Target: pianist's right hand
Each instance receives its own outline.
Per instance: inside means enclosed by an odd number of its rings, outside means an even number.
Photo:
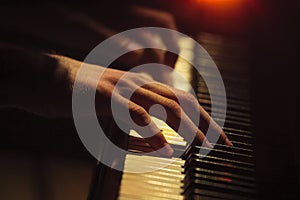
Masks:
[[[136,87],[136,84],[140,84],[147,83],[148,78],[136,73],[130,72],[126,77],[121,80],[121,86],[117,91],[117,95],[112,96],[112,92],[118,81],[126,72],[119,70],[106,68],[99,66],[87,64],[89,70],[93,71],[95,68],[103,70],[103,74],[97,87],[96,96],[96,110],[98,115],[111,116],[111,102],[116,103],[120,109],[127,109],[128,104],[132,120],[138,125],[130,124],[131,128],[139,130],[139,126],[144,126],[149,125],[144,136],[147,142],[156,150],[161,149],[161,147],[166,146],[165,151],[160,152],[170,157],[173,152],[160,130],[152,123],[149,113],[149,109],[152,105],[159,104],[165,108],[167,116],[166,123],[176,130],[181,121],[186,131],[178,133],[186,138],[191,137],[190,133],[196,130],[196,138],[207,146],[211,146],[203,133],[207,128],[210,123],[215,131],[221,135],[221,140],[228,145],[232,145],[220,127],[212,120],[207,112],[201,107],[193,96],[183,91],[177,90],[161,83],[155,82],[139,88],[134,92],[130,99],[125,98],[123,94]],[[0,106],[10,106],[17,107],[42,116],[51,117],[72,117],[72,89],[78,69],[81,67],[82,62],[63,56],[55,55],[31,53],[27,51],[1,49],[0,59],[1,65],[0,77],[1,85],[2,97],[0,101]],[[199,110],[200,114],[200,123],[199,128],[188,115],[194,110]],[[190,105],[188,109],[184,109],[177,101],[177,97],[183,99],[187,105]],[[83,84],[89,85],[88,81]]]

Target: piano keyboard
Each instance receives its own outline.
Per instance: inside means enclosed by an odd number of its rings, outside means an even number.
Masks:
[[[163,133],[168,141],[175,150],[175,155],[180,155],[185,152],[184,156],[180,158],[164,158],[153,156],[142,156],[130,154],[126,156],[124,170],[119,191],[118,199],[123,200],[145,199],[149,200],[170,199],[176,200],[185,199],[228,199],[232,200],[255,199],[256,195],[256,182],[254,174],[254,144],[252,132],[251,110],[250,110],[247,74],[243,72],[237,74],[231,67],[236,68],[241,66],[231,66],[226,68],[225,64],[221,71],[225,85],[227,94],[227,108],[226,121],[223,129],[234,146],[232,147],[219,144],[215,144],[213,149],[196,146],[190,146],[186,151],[186,143],[184,139],[167,126],[164,126]],[[228,58],[221,57],[222,52],[218,51],[220,46],[211,35],[204,35],[203,41],[200,34],[199,39],[201,44],[208,47],[207,50],[216,62],[224,63]],[[209,113],[211,108],[209,93],[204,81],[197,75],[197,93],[199,102]],[[142,141],[144,140],[137,138],[132,138],[129,142],[129,151],[147,151],[150,146]],[[191,74],[191,69],[185,61],[179,59],[175,70],[184,75],[188,79],[192,80]],[[140,165],[145,166],[150,170],[166,162],[172,163],[164,167],[150,172],[142,173],[133,173],[125,172],[132,168]],[[192,49],[185,41],[181,41],[182,53],[189,53]],[[201,148],[202,152],[209,151],[207,157],[198,153]],[[177,82],[177,87],[184,89],[189,88]],[[214,118],[217,123],[219,118]],[[223,117],[220,113],[218,117]],[[214,51],[210,52],[211,47]],[[213,74],[207,74],[213,77]]]

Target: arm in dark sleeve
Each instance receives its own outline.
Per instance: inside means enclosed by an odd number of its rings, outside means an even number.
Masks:
[[[48,99],[49,95],[53,95],[53,91],[57,88],[62,88],[67,87],[68,70],[60,66],[57,59],[46,54],[21,49],[11,48],[0,48],[0,85],[1,89],[0,106],[4,107],[8,106],[24,108],[29,110],[33,107],[38,106]]]

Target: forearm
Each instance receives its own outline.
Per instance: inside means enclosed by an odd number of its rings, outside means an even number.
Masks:
[[[60,91],[56,88],[67,88],[69,83],[68,79],[69,75],[69,70],[61,66],[57,57],[56,57],[20,49],[0,48],[0,83],[1,95],[0,106],[8,106],[19,107],[30,110],[42,106],[47,106],[42,104],[47,103],[47,99],[49,102],[49,97],[54,95],[53,91]]]

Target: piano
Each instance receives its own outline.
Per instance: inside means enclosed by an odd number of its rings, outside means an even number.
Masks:
[[[193,151],[199,147],[192,147],[185,157],[174,160],[173,164],[163,169],[147,174],[134,174],[117,172],[99,163],[96,168],[88,200],[109,199],[264,199],[300,199],[300,140],[299,127],[300,100],[298,79],[299,63],[299,54],[296,49],[299,45],[299,34],[298,27],[295,23],[299,18],[299,8],[291,1],[275,1],[263,0],[243,1],[245,8],[240,7],[241,13],[230,13],[225,20],[221,14],[214,19],[211,12],[200,6],[183,3],[193,1],[174,1],[173,5],[166,1],[145,1],[141,0],[144,4],[168,10],[181,16],[177,17],[179,30],[185,30],[192,33],[193,37],[208,51],[218,66],[224,81],[227,97],[228,108],[224,128],[225,132],[234,144],[233,148],[220,145],[216,145],[214,150],[206,157],[201,159]],[[209,98],[205,85],[199,76],[188,72],[193,76],[191,80],[198,92],[200,102],[208,112],[210,108]],[[142,158],[128,154],[119,164],[129,168],[137,162],[143,162]],[[181,138],[176,137],[167,129],[164,134],[169,134],[168,141],[180,150],[185,149],[180,147],[178,141],[182,142]],[[128,143],[124,144],[129,150],[145,144],[136,145],[137,141],[129,138]],[[149,160],[149,167],[164,161],[152,156]],[[198,33],[204,30],[214,34]],[[110,174],[115,174],[116,179],[112,180]],[[242,35],[242,41],[237,40]]]
[[[298,130],[299,100],[299,86],[298,81],[299,54],[293,49],[298,46],[299,35],[296,30],[298,8],[288,1],[277,1],[261,0],[261,10],[256,7],[258,13],[245,13],[249,18],[246,24],[247,28],[239,30],[247,36],[241,41],[226,34],[211,34],[218,32],[219,24],[227,20],[212,19],[209,11],[205,12],[208,23],[203,20],[203,14],[195,7],[190,8],[197,12],[182,12],[191,4],[185,4],[183,0],[164,1],[142,1],[146,5],[156,2],[156,8],[172,7],[179,16],[178,20],[179,30],[194,31],[193,35],[212,57],[218,66],[223,78],[227,95],[228,107],[224,130],[235,146],[233,148],[218,144],[205,158],[196,153],[203,147],[195,146],[188,147],[183,139],[166,125],[163,132],[177,155],[184,153],[181,158],[160,158],[156,156],[143,157],[129,153],[146,150],[150,147],[131,130],[129,137],[127,133],[122,134],[113,121],[107,124],[109,139],[130,152],[120,160],[111,159],[111,165],[119,165],[124,168],[123,172],[117,171],[108,166],[98,163],[95,168],[88,198],[89,200],[112,199],[289,199],[299,199],[300,195],[300,147]],[[55,144],[55,149],[60,152],[66,149],[73,154],[75,150],[83,149],[80,141],[70,142],[69,137],[61,142],[61,148],[57,148],[57,141],[52,139],[45,148],[40,132],[50,136],[53,132],[60,137],[74,131],[61,131],[62,127],[69,129],[74,129],[72,122],[50,122],[51,126],[45,126],[44,119],[29,120],[27,114],[24,121],[12,119],[5,112],[1,117],[3,130],[11,134],[3,134],[1,148],[11,145],[8,141],[13,141],[23,151],[24,146],[28,148],[32,142],[30,137],[25,137],[23,127],[27,127],[27,133],[33,132],[32,127],[36,129],[36,134],[40,140],[34,142],[47,152]],[[2,38],[22,43],[24,47],[30,46],[54,49],[59,53],[81,59],[85,57],[87,48],[60,45],[46,38],[14,34],[7,30],[1,32]],[[175,69],[190,80],[198,94],[199,102],[206,110],[210,112],[210,98],[205,83],[198,74],[194,73],[189,65],[180,59]],[[127,173],[131,167],[146,163],[149,168],[171,160],[172,164],[154,171],[146,173]],[[182,43],[182,53],[187,52],[191,49],[190,45]],[[42,199],[50,198],[45,189],[41,189]],[[11,129],[21,127],[17,136],[12,133]],[[220,29],[230,32],[232,27],[225,26]],[[54,124],[59,127],[51,132],[51,128]],[[175,86],[185,89],[182,85],[175,82]],[[20,7],[20,13],[29,11]],[[200,19],[203,21],[190,20],[194,18]],[[37,185],[44,186],[40,180]],[[230,23],[237,22],[235,17]],[[199,32],[200,29],[211,33]],[[12,6],[12,15],[16,7]],[[85,31],[87,27],[78,29]],[[43,178],[40,174],[35,177]],[[11,136],[13,140],[7,140]]]
[[[233,147],[217,144],[211,149],[195,145],[189,146],[183,138],[164,123],[162,130],[166,138],[175,151],[173,158],[163,158],[159,156],[143,156],[129,152],[148,152],[150,147],[137,133],[131,130],[129,136],[124,133],[122,139],[115,136],[120,131],[112,121],[110,125],[109,132],[112,141],[116,142],[124,139],[126,142],[122,144],[128,151],[123,160],[111,160],[111,165],[119,164],[124,168],[123,172],[117,171],[99,162],[96,168],[88,200],[109,199],[129,200],[138,199],[208,199],[230,199],[234,200],[243,199],[256,199],[257,189],[257,183],[255,173],[255,153],[253,125],[250,100],[249,73],[248,65],[244,62],[245,56],[245,44],[219,35],[202,32],[196,37],[200,44],[204,46],[219,68],[224,82],[227,95],[227,110],[226,119],[223,129],[233,144]],[[211,108],[210,94],[204,81],[200,74],[197,74],[193,67],[180,57],[174,69],[193,84],[200,104],[209,112]],[[182,54],[187,54],[193,51],[193,46],[183,39],[179,42]],[[184,90],[188,88],[183,83],[179,83],[174,80],[174,86]],[[208,67],[204,61],[201,67],[208,69],[203,71],[213,77]],[[133,173],[138,167],[143,167],[142,173]],[[193,60],[198,58],[197,62],[202,62],[203,58],[194,56]],[[208,156],[204,156],[199,153],[209,151]],[[171,163],[165,166],[161,167],[164,163]],[[219,118],[215,118],[217,123]]]

